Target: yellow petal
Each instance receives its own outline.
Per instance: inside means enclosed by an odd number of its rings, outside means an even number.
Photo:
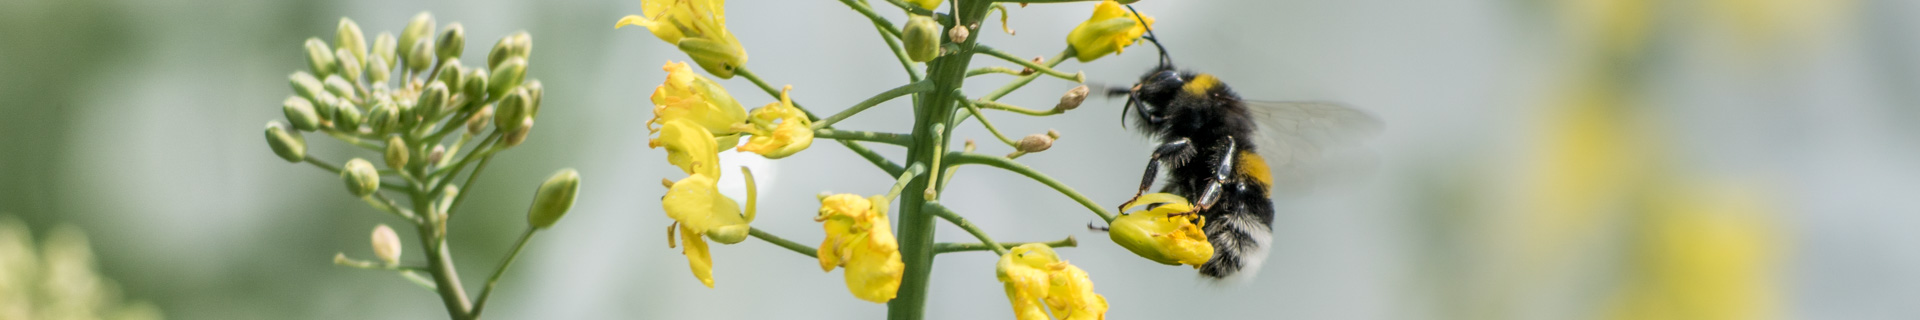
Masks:
[[[1127,205],[1128,209],[1157,204],[1158,206],[1146,211],[1126,213],[1110,223],[1109,235],[1116,243],[1140,256],[1159,263],[1170,265],[1184,264],[1198,266],[1209,260],[1213,254],[1213,248],[1202,230],[1205,221],[1196,216],[1168,216],[1192,211],[1191,205],[1183,198],[1173,194],[1156,193],[1141,196],[1138,200]]]
[[[699,234],[687,229],[683,223],[679,233],[684,244],[682,253],[688,258],[691,271],[704,285],[710,288],[714,287],[712,276],[712,263],[707,243]]]
[[[695,174],[674,183],[662,200],[663,208],[666,214],[696,235],[704,235],[710,231],[720,227],[742,225],[746,224],[738,206],[733,200],[720,194],[716,187],[714,179],[702,174]]]
[[[710,178],[719,176],[717,148],[714,137],[706,130],[685,119],[675,119],[666,122],[660,129],[658,137],[649,141],[649,147],[656,148],[663,146],[667,148],[669,162],[691,175],[705,175]]]
[[[677,119],[689,120],[718,137],[734,133],[733,127],[746,121],[748,112],[719,85],[711,80],[697,74],[684,62],[677,63],[669,62],[662,68],[669,73],[665,82],[656,89],[650,99],[655,104],[654,113],[655,117],[649,124],[660,124]]]
[[[1090,61],[1109,54],[1117,53],[1141,37],[1154,21],[1151,17],[1137,18],[1115,1],[1109,0],[1096,5],[1093,15],[1085,22],[1075,27],[1069,34],[1067,40],[1069,44],[1076,52],[1076,58],[1083,62]],[[1142,25],[1136,20],[1144,20],[1146,24]]]

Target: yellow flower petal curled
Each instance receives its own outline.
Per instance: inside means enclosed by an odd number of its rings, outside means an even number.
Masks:
[[[734,201],[720,194],[717,189],[715,179],[703,174],[694,174],[672,184],[662,200],[663,208],[669,218],[675,220],[681,240],[685,245],[683,252],[688,258],[693,274],[709,287],[713,287],[711,272],[712,264],[706,240],[710,239],[725,244],[737,243],[744,240],[748,225],[753,219],[755,188],[751,173],[743,170],[747,177],[749,199],[744,216]]]
[[[838,194],[824,198],[818,215],[814,219],[822,223],[827,236],[818,250],[817,255],[823,271],[830,271],[837,266],[845,268],[845,281],[851,293],[861,299],[878,303],[884,303],[894,298],[904,274],[904,266],[885,211],[887,200],[881,196],[864,198],[851,194]]]
[[[1124,214],[1110,223],[1109,235],[1117,243],[1140,256],[1159,263],[1170,265],[1187,264],[1197,268],[1212,257],[1214,249],[1201,229],[1205,226],[1205,220],[1195,215],[1175,216],[1170,215],[1190,212],[1194,209],[1183,197],[1167,193],[1155,193],[1142,196],[1134,202],[1126,205],[1127,209],[1158,204],[1148,210]]]
[[[719,177],[717,147],[714,137],[706,130],[685,119],[676,119],[667,122],[660,128],[658,137],[649,141],[649,148],[658,148],[663,146],[667,148],[669,162],[691,175],[704,175],[708,177]]]
[[[737,151],[756,153],[771,159],[777,159],[792,155],[809,147],[813,139],[813,131],[811,125],[804,112],[793,106],[789,93],[792,86],[788,86],[782,90],[780,102],[772,103],[754,110],[748,118],[748,125],[737,126],[752,135],[747,144],[737,147]]]
[[[1103,319],[1108,306],[1103,296],[1093,292],[1093,285],[1084,271],[1060,259],[1052,249],[1043,244],[1026,244],[1014,248],[1002,256],[997,266],[996,276],[1003,283],[1017,320],[1048,320],[1048,310],[1059,319]]]
[[[697,233],[689,230],[683,223],[679,228],[679,233],[683,243],[682,252],[688,259],[693,275],[709,288],[714,288],[712,274],[712,263],[708,245],[705,240]]]
[[[643,14],[623,17],[616,24],[616,28],[631,25],[638,25],[648,28],[655,36],[668,43],[673,44],[685,52],[706,71],[720,78],[731,78],[735,70],[746,62],[747,56],[739,41],[725,28],[724,0],[642,0]]]
[[[723,136],[717,145],[733,148],[738,142],[731,135],[737,132],[733,127],[746,122],[748,115],[747,111],[719,85],[710,79],[692,72],[689,66],[683,62],[678,63],[670,62],[662,67],[669,73],[664,83],[657,87],[650,99],[654,104],[654,118],[648,122],[649,130],[659,130],[653,125],[662,125],[666,122],[677,119],[685,119],[704,128],[715,136]]]
[[[1108,0],[1097,4],[1093,14],[1088,20],[1077,26],[1069,33],[1067,40],[1070,46],[1075,49],[1077,59],[1082,62],[1091,61],[1109,54],[1116,54],[1122,52],[1126,46],[1131,45],[1142,36],[1155,20],[1149,16],[1136,19],[1134,14],[1112,0]],[[1138,20],[1144,20],[1146,25],[1140,24]]]

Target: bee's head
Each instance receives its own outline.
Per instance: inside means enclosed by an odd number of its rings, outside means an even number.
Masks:
[[[1188,79],[1192,78],[1190,74],[1183,74],[1174,67],[1171,58],[1150,27],[1144,27],[1147,35],[1141,38],[1151,43],[1157,48],[1160,60],[1159,65],[1142,76],[1134,86],[1124,88],[1118,87],[1108,88],[1108,97],[1126,96],[1128,100],[1123,107],[1123,124],[1128,112],[1134,108],[1138,107],[1141,129],[1156,131],[1161,119],[1165,118],[1169,112],[1168,103],[1175,98],[1180,88],[1185,85]],[[1128,4],[1127,9],[1133,12],[1137,20],[1141,15]],[[1146,23],[1143,19],[1140,23],[1144,26]]]

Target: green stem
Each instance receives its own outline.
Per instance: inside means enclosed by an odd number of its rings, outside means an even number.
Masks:
[[[984,243],[987,247],[998,255],[1002,255],[1007,252],[1006,247],[992,240],[990,236],[969,221],[943,206],[936,201],[928,201],[923,206],[927,211],[948,221],[971,234]]]
[[[971,77],[989,74],[1005,74],[1017,76],[1021,76],[1028,75],[1019,70],[1015,70],[1008,68],[996,66],[991,67],[975,68],[976,69],[969,70],[966,76]]]
[[[309,154],[304,157],[304,162],[308,163],[327,171],[337,174],[342,170],[339,165],[332,164],[316,158]]]
[[[907,134],[878,132],[858,131],[827,129],[816,129],[813,134],[816,139],[821,138],[841,140],[868,141],[903,146],[911,145],[912,137]]]
[[[992,246],[985,243],[936,243],[935,246],[936,253],[943,253],[973,251],[990,251]],[[1045,245],[1052,248],[1073,247],[1077,246],[1077,240],[1074,236],[1069,236],[1065,239],[1056,241],[1044,242],[1017,242],[999,243],[1006,247],[1017,247],[1022,245],[1035,243]]]
[[[862,145],[856,141],[838,140],[841,144],[891,175],[897,175],[904,170],[902,166],[887,159],[882,155]],[[780,95],[779,91],[765,82],[747,68],[743,66],[736,69],[736,75],[747,79],[771,96],[776,97]],[[795,108],[801,110],[811,121],[819,118],[795,100],[793,104]]]
[[[339,140],[362,148],[379,152],[383,152],[385,147],[365,141],[356,133],[351,133],[343,132],[328,128],[324,128],[319,130]]]
[[[446,211],[451,218],[451,216],[468,195],[473,194],[471,189],[479,174],[487,165],[490,161],[492,157],[489,155],[481,160],[476,166],[474,170],[470,172],[468,178],[460,185],[461,191],[456,195],[454,199],[447,207]],[[450,176],[447,180],[451,180]],[[441,188],[444,189],[444,184]]]
[[[461,284],[454,266],[450,251],[444,239],[435,237],[437,224],[429,223],[423,223],[418,226],[418,232],[426,252],[430,273],[434,279],[435,285],[449,314],[451,319],[469,319],[470,311],[472,306]],[[415,202],[416,210],[420,212],[428,212],[429,201],[425,201],[422,196],[415,196]]]
[[[1065,195],[1084,206],[1104,220],[1109,222],[1114,219],[1114,215],[1103,208],[1098,204],[1061,182],[1028,166],[1004,157],[963,152],[946,153],[947,162],[948,166],[958,166],[968,164],[979,164],[991,166],[1021,174],[1046,185]]]
[[[442,179],[450,177],[455,173],[464,168],[465,165],[474,159],[480,157],[489,157],[499,150],[491,147],[502,137],[503,133],[496,131],[476,145],[474,150],[470,152],[455,163],[451,165],[438,168],[427,174],[427,178],[440,178]]]
[[[901,32],[891,27],[894,24],[876,12],[870,6],[855,0],[841,0],[842,3],[871,20],[874,25],[885,26],[880,30],[892,38],[897,39],[901,37]]]
[[[902,280],[894,299],[888,302],[888,319],[893,320],[918,320],[923,319],[935,254],[934,245],[936,226],[933,210],[926,205],[938,197],[937,174],[923,174],[911,181],[899,199],[900,209],[897,241],[905,268]],[[967,71],[979,37],[968,37],[952,54],[942,55],[927,63],[927,81],[933,82],[934,88],[916,100],[913,138],[915,142],[908,150],[907,163],[924,165],[931,172],[941,172],[940,159],[950,138],[946,131],[956,109],[954,95],[964,84]],[[970,0],[956,3],[951,9],[957,26],[973,25],[981,21],[992,3],[988,1]],[[953,42],[949,36],[942,34],[942,42]],[[887,0],[906,9],[910,7],[893,0]]]
[[[1041,75],[1037,73],[1023,76],[1012,81],[984,96],[979,100],[990,101],[995,101],[1033,81]],[[1056,66],[1075,53],[1074,49],[1070,47],[1049,60],[1045,61],[1045,65],[1049,68]]]
[[[886,31],[892,31],[892,27],[875,23],[877,29],[881,30],[883,40],[894,54],[896,59],[907,73],[911,82],[917,82],[923,80],[924,76],[918,68],[915,62],[913,62],[901,43],[896,38],[887,36]]]
[[[1084,73],[1069,74],[1055,70],[1050,66],[1042,65],[984,45],[980,45],[973,50],[977,53],[985,54],[1018,64],[1027,68],[1031,68],[1039,73],[1080,83],[1085,79]]]
[[[967,100],[963,97],[957,97],[960,104],[965,107],[974,118],[978,119],[981,124],[996,138],[1009,146],[1017,148],[1019,144],[1017,141],[1010,139],[1004,135],[989,121],[982,115],[972,101]]]
[[[896,199],[901,193],[913,180],[917,176],[926,172],[925,166],[915,164],[906,171],[897,176],[895,184],[890,189],[885,198],[889,200]]]
[[[1061,114],[1064,111],[1057,109],[1050,109],[1045,111],[1026,108],[1002,103],[995,101],[979,100],[972,103],[981,108],[999,110],[1013,112],[1033,116],[1045,116]]]
[[[925,92],[934,87],[932,83],[923,80],[894,88],[871,97],[827,118],[816,121],[811,125],[813,129],[829,128],[833,124],[892,99],[911,94]]]
[[[473,319],[479,319],[498,281],[504,273],[513,263],[526,244],[537,230],[533,228],[529,227],[521,236],[499,266],[495,270],[485,283],[481,292],[475,301],[471,314]]]
[[[817,258],[817,249],[772,235],[756,228],[750,228],[749,235],[762,240],[793,251],[807,256]]]

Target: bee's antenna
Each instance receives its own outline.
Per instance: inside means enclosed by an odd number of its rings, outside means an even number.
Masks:
[[[1163,45],[1159,43],[1156,35],[1140,13],[1130,5],[1126,5],[1127,9],[1134,14],[1136,19],[1143,27],[1146,30],[1147,36],[1143,38],[1154,44],[1159,51],[1160,61],[1161,67],[1170,67],[1172,63],[1171,59]]]

